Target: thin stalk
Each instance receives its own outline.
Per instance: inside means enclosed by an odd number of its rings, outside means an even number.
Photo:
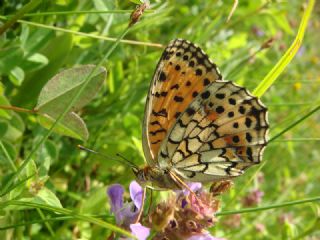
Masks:
[[[236,214],[240,214],[252,212],[263,211],[277,208],[281,208],[290,206],[303,204],[307,203],[316,202],[320,201],[320,196],[315,197],[309,198],[298,200],[287,202],[276,204],[265,206],[253,208],[246,208],[238,210],[225,211],[216,213],[216,216],[223,216]]]
[[[320,109],[320,105],[318,105],[318,106],[309,112],[301,118],[291,124],[286,128],[281,131],[270,139],[269,142],[269,143],[273,141],[278,138],[286,132],[288,131],[303,121],[307,118],[309,117]]]
[[[298,142],[313,141],[320,141],[320,138],[293,138],[289,139],[284,139],[274,140],[273,143],[279,143],[294,142]]]
[[[9,110],[11,110],[17,112],[32,113],[37,113],[37,111],[33,109],[31,110],[18,107],[12,106],[4,106],[0,105],[0,109]]]
[[[46,220],[44,223],[48,230],[51,236],[54,236],[55,234],[50,224],[50,222],[49,224]],[[45,218],[45,217],[41,209],[37,208],[36,209],[42,220],[42,222]]]
[[[21,226],[25,226],[33,224],[46,222],[53,221],[62,221],[67,220],[74,219],[73,217],[69,216],[64,216],[62,217],[47,218],[40,220],[34,220],[25,222],[21,222],[16,224],[0,227],[0,231],[6,230],[19,227]]]
[[[19,20],[16,22],[21,23],[23,23],[28,25],[43,28],[53,30],[55,31],[68,33],[80,36],[87,37],[104,40],[106,41],[117,42],[118,39],[116,38],[101,36],[94,34],[85,33],[71,30],[53,26],[43,25],[45,24],[36,23],[28,21],[23,20]],[[139,45],[153,47],[159,48],[163,48],[165,47],[161,44],[155,43],[145,42],[130,40],[125,40],[121,39],[120,42],[123,43],[135,45]],[[0,19],[2,18],[0,15]]]
[[[44,16],[61,15],[68,15],[95,14],[128,14],[132,13],[132,10],[88,10],[86,11],[54,11],[50,12],[32,13],[24,14],[24,17]],[[152,10],[146,10],[145,13],[153,13],[156,11]],[[2,16],[8,18],[12,16],[13,15],[5,15],[7,16]]]
[[[226,22],[228,23],[233,15],[238,5],[238,0],[234,0],[234,2],[231,10],[227,18]]]
[[[48,222],[61,221],[70,220],[74,220],[76,219],[72,216],[63,216],[61,217],[57,217],[47,218],[36,220],[22,222],[10,225],[4,226],[5,227],[0,227],[0,231],[6,230],[19,227],[22,226],[27,226],[32,224]],[[96,215],[90,217],[95,217],[95,218],[99,217],[100,218],[105,218],[109,216],[103,215]]]
[[[10,166],[15,173],[17,170],[17,169],[14,163],[12,158],[11,157],[3,144],[2,140],[1,142],[0,140],[0,147],[9,163]]]

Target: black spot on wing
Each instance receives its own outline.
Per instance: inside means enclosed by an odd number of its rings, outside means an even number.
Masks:
[[[183,102],[184,98],[179,96],[174,96],[174,101],[179,102]]]
[[[155,131],[149,131],[149,135],[150,134],[154,136],[159,133],[162,132],[166,133],[166,130],[162,128],[160,129],[159,129]]]
[[[177,84],[174,85],[170,87],[172,88],[170,88],[171,90],[174,89],[179,89],[179,85]]]
[[[167,109],[163,109],[161,110],[158,112],[157,112],[153,110],[152,113],[155,117],[156,116],[167,117],[168,115],[167,111],[165,110]]]
[[[203,91],[205,92],[201,93],[201,97],[204,99],[206,99],[210,97],[210,92],[208,91]]]
[[[167,78],[166,79],[166,75],[162,70],[159,75],[159,81],[165,81]]]
[[[193,115],[195,112],[195,110],[191,107],[189,107],[189,109],[188,107],[186,111],[189,116]]]

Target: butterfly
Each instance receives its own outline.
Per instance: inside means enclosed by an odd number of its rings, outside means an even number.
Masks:
[[[157,65],[146,102],[142,141],[145,157],[148,163],[146,167],[139,169],[133,169],[139,183],[161,189],[180,189],[184,187],[186,182],[210,182],[226,180],[242,175],[247,168],[261,162],[262,156],[267,143],[269,125],[267,109],[258,98],[253,96],[248,90],[230,81],[224,81],[217,67],[201,49],[191,42],[181,39],[175,39],[166,47]]]

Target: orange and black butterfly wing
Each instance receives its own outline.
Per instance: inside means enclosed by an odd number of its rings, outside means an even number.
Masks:
[[[185,180],[190,181],[198,181],[203,182],[228,179],[241,175],[247,168],[260,162],[262,158],[263,151],[267,143],[267,138],[269,126],[266,108],[258,98],[251,95],[246,89],[235,84],[229,81],[223,81],[217,80],[209,85],[204,91],[200,93],[181,115],[169,132],[161,147],[158,158],[159,166],[163,169],[170,169],[175,172]]]
[[[177,39],[170,42],[164,51],[157,66],[153,79],[150,86],[145,111],[145,116],[143,126],[143,147],[146,158],[150,165],[157,165],[158,153],[162,142],[165,138],[169,130],[173,126],[180,114],[184,112],[189,105],[210,83],[222,78],[219,71],[216,66],[201,49],[189,41],[180,39]]]

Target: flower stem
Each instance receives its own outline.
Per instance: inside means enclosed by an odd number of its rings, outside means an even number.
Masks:
[[[246,208],[238,210],[225,211],[216,213],[216,216],[222,216],[229,215],[246,213],[253,212],[268,210],[277,208],[281,208],[290,206],[308,203],[320,201],[320,196],[317,197],[309,198],[287,202],[276,204],[265,206],[253,208]]]
[[[269,140],[269,143],[273,141],[281,136],[286,132],[290,130],[290,129],[294,127],[303,121],[307,118],[309,117],[320,109],[320,105],[318,105],[318,106],[309,112],[301,118],[291,124],[286,128],[284,129],[280,132],[274,136]]]

